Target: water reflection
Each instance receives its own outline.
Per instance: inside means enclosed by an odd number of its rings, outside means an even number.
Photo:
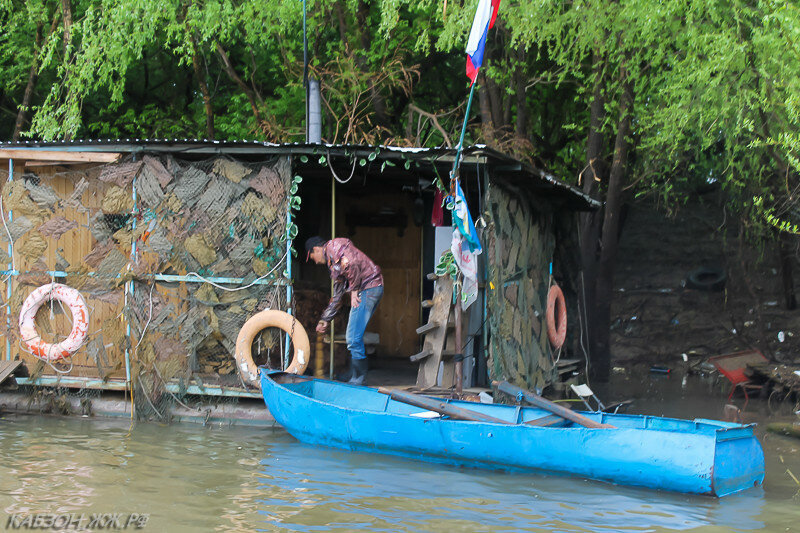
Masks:
[[[759,517],[764,503],[764,493],[760,489],[722,499],[687,496],[611,485],[559,476],[511,474],[454,468],[371,454],[355,454],[289,443],[272,445],[261,464],[259,479],[263,496],[259,501],[264,530],[317,531],[323,530],[424,531],[616,531],[690,530],[712,525],[730,530],[749,531],[762,529],[765,524]]]

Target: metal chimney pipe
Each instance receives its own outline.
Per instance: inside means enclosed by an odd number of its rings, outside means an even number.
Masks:
[[[307,126],[307,142],[321,144],[321,108],[320,85],[318,80],[312,79],[308,80],[309,85],[308,92],[309,96]]]

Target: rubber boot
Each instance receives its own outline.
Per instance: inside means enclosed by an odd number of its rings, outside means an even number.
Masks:
[[[365,359],[351,359],[351,366],[353,373],[351,378],[347,383],[354,385],[364,385],[365,383],[366,375],[368,367],[368,361],[365,357]]]
[[[354,371],[353,366],[352,359],[351,357],[348,367],[343,371],[335,376],[335,380],[342,382],[348,382],[352,379]]]

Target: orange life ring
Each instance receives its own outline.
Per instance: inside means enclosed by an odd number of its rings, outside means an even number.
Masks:
[[[25,300],[20,311],[19,326],[21,341],[29,352],[42,359],[52,361],[67,357],[76,352],[87,338],[89,323],[89,312],[86,302],[80,293],[75,289],[62,284],[52,283],[41,286],[32,292]],[[72,314],[72,329],[68,337],[63,341],[57,344],[46,343],[36,330],[35,319],[37,312],[43,303],[51,300],[59,300],[68,306]]]
[[[259,371],[252,358],[252,344],[257,334],[266,328],[277,327],[290,335],[294,348],[293,360],[285,372],[297,374],[302,374],[308,365],[310,356],[310,344],[308,336],[302,324],[291,314],[278,310],[268,310],[260,312],[248,319],[242,327],[238,335],[234,355],[238,372],[245,383],[256,388],[261,387],[258,377]]]
[[[567,313],[564,295],[559,286],[554,284],[549,288],[546,315],[546,321],[548,338],[553,348],[558,349],[562,347],[566,339],[567,325]]]

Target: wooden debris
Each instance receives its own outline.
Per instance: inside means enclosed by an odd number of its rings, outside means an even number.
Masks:
[[[760,383],[770,383],[773,389],[780,387],[788,394],[792,394],[800,396],[800,375],[796,372],[800,372],[800,367],[794,366],[780,365],[773,363],[766,362],[754,365],[748,363],[745,373],[752,381]]]
[[[389,395],[393,400],[436,412],[457,420],[467,420],[508,425],[510,422],[475,411],[470,410],[422,396],[418,396],[412,393],[395,390],[390,390],[382,387],[378,389],[381,393]]]
[[[800,423],[791,423],[776,422],[767,424],[767,431],[774,433],[780,434],[797,438],[800,438]]]

